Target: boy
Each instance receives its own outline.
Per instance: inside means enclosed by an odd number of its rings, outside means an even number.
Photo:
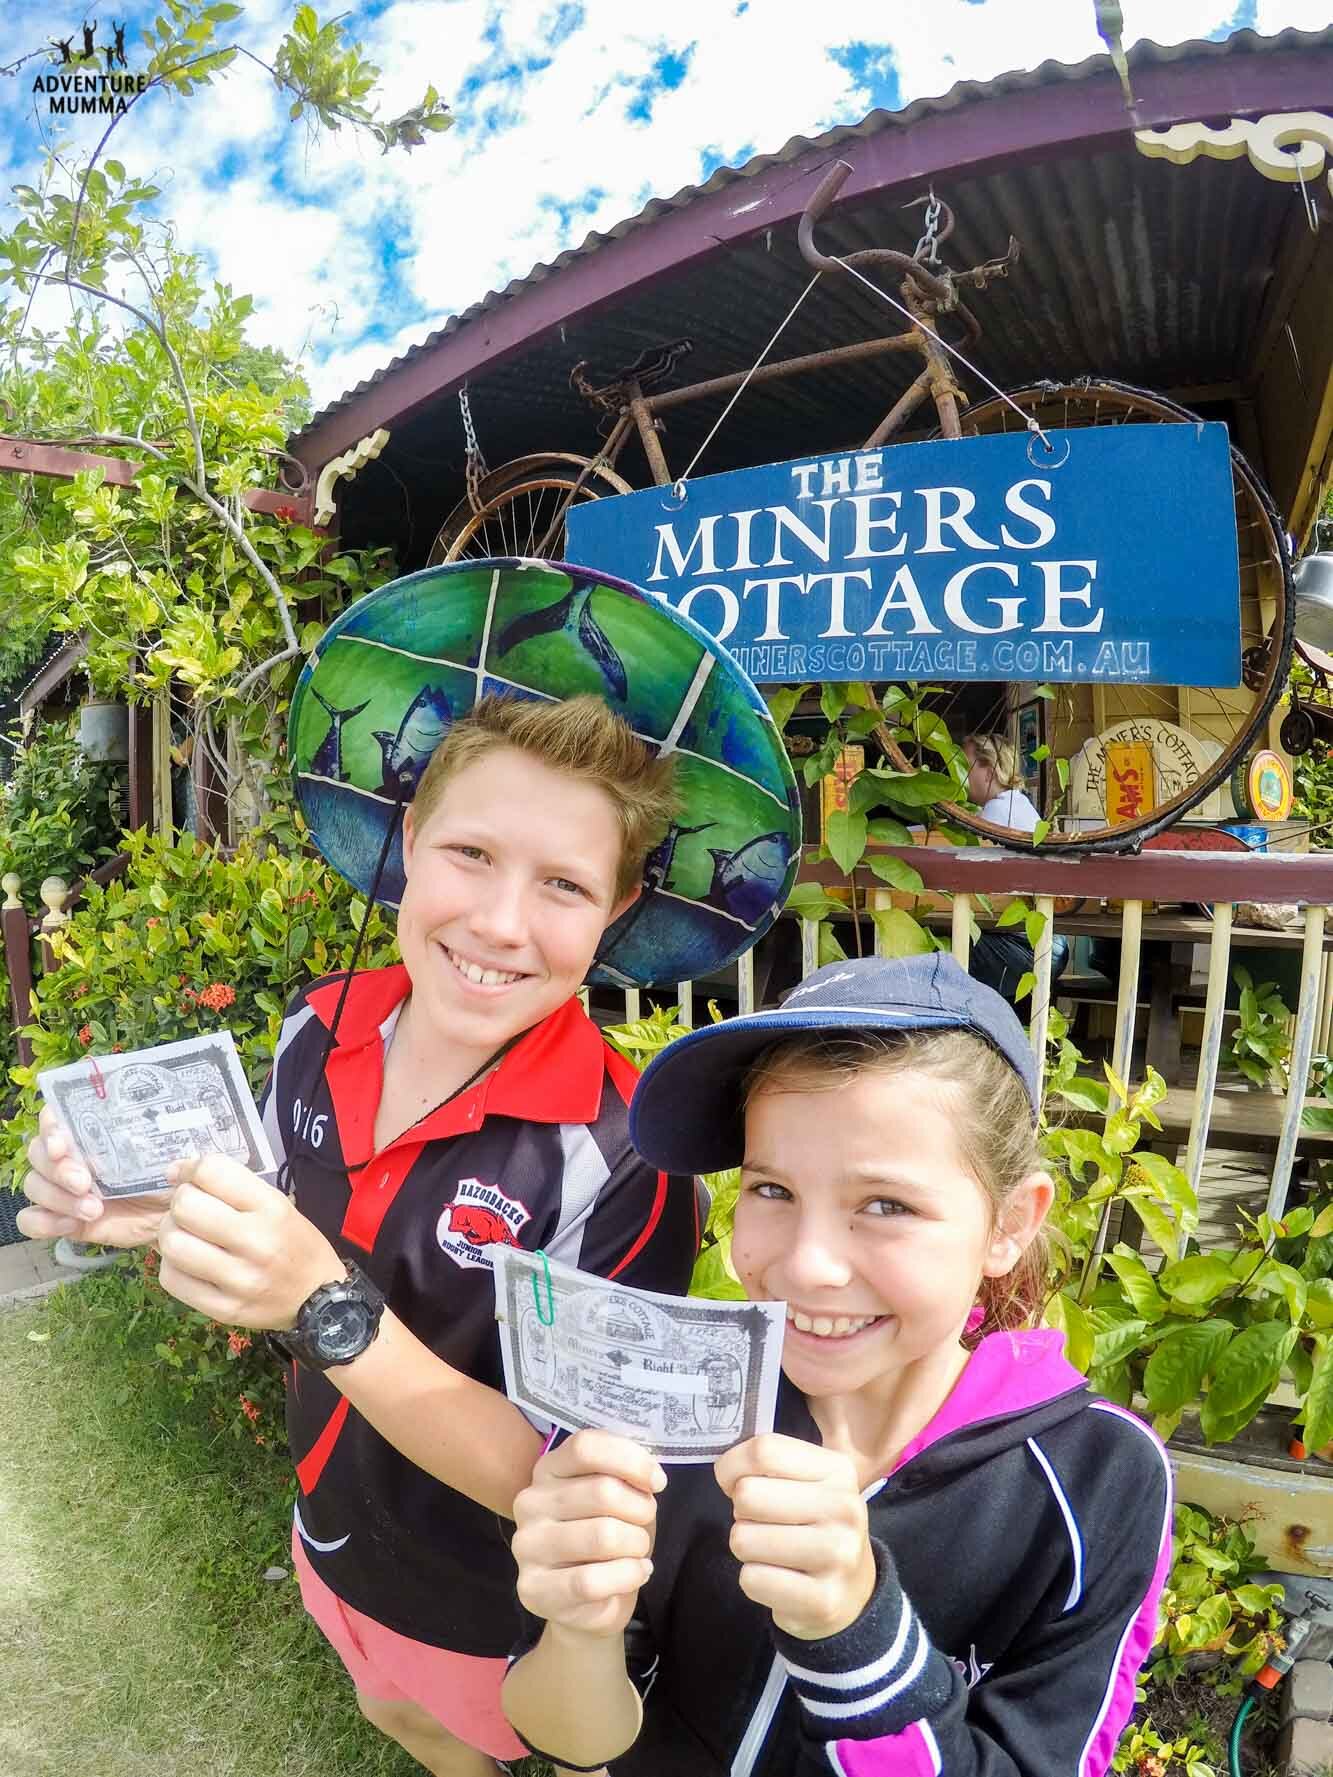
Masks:
[[[663,708],[650,727],[630,688],[636,656],[680,647],[680,620],[632,589],[593,580],[598,631],[561,632],[560,647],[616,649],[631,725],[596,696],[533,700],[535,669],[520,677],[523,644],[544,643],[543,672],[560,685],[548,626],[504,645],[503,596],[543,597],[533,570],[460,564],[462,600],[432,599],[422,623],[422,581],[449,580],[452,569],[383,587],[338,620],[293,704],[292,737],[302,799],[321,850],[360,886],[397,902],[402,966],[318,983],[297,996],[282,1027],[264,1110],[289,1197],[219,1156],[185,1164],[165,1215],[160,1201],[103,1203],[47,1114],[32,1149],[24,1232],[160,1247],[164,1288],[218,1321],[276,1331],[290,1353],[289,1434],[300,1483],[292,1549],[307,1606],[350,1670],[363,1712],[439,1777],[479,1777],[522,1749],[499,1710],[499,1686],[513,1632],[513,1571],[504,1524],[541,1448],[541,1433],[503,1398],[488,1246],[504,1240],[652,1289],[684,1291],[698,1245],[701,1206],[693,1183],[648,1169],[629,1147],[626,1108],[635,1072],[607,1047],[573,996],[590,970],[622,966],[617,929],[642,953],[654,911],[630,921],[652,856],[652,894],[673,884],[661,850],[673,818],[698,833],[724,822],[716,780],[682,747],[683,770],[669,756],[690,712]],[[529,698],[483,696],[432,755],[402,821],[401,861],[381,782],[365,774],[391,761],[396,784],[416,777],[406,740],[437,741],[422,713],[449,707],[435,686],[406,684],[381,654],[413,624],[411,659],[444,679],[427,620],[444,611],[454,629],[479,576],[488,588],[477,649],[520,655],[509,682]],[[687,625],[684,634],[703,660],[690,677],[725,707],[725,733],[750,722],[752,747],[769,741],[752,687]],[[364,835],[334,792],[378,822],[375,872],[351,853]],[[365,710],[375,747],[359,751],[352,718]],[[656,979],[687,972],[665,946]],[[307,718],[313,706],[330,714],[316,747]],[[678,924],[690,901],[678,886],[667,911]],[[347,695],[349,661],[362,676],[362,697]],[[796,851],[794,786],[784,840]],[[389,682],[402,708],[386,712],[382,688]],[[699,954],[697,922],[689,931],[691,968]],[[497,683],[477,665],[477,693]]]

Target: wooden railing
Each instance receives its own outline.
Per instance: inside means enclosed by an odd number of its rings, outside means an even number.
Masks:
[[[1145,904],[1201,904],[1211,909],[1210,949],[1201,1048],[1188,1134],[1186,1171],[1196,1190],[1204,1164],[1215,1101],[1233,944],[1233,913],[1238,902],[1276,904],[1302,909],[1300,990],[1294,1017],[1289,1086],[1278,1127],[1267,1201],[1268,1213],[1278,1217],[1285,1207],[1302,1124],[1305,1086],[1313,1053],[1327,1051],[1333,1029],[1333,972],[1324,951],[1326,909],[1333,900],[1333,852],[1292,855],[1146,851],[1135,857],[1097,856],[1081,859],[1010,853],[987,847],[871,848],[901,859],[919,872],[926,889],[952,895],[949,935],[954,956],[967,967],[977,897],[1028,896],[1046,921],[1035,950],[1028,1036],[1037,1055],[1045,1051],[1052,994],[1052,939],[1062,928],[1056,900],[1111,901],[1121,903],[1120,954],[1111,1063],[1121,1079],[1129,1075],[1134,1040]],[[751,952],[734,968],[738,1011],[755,1010],[755,958]],[[845,889],[848,880],[833,863],[807,861],[801,879]],[[870,908],[885,892],[881,881],[863,868],[853,879],[861,904]],[[817,964],[818,927],[802,920],[802,976],[812,973]],[[682,1023],[693,1024],[695,985],[684,982],[677,991]],[[643,995],[631,989],[625,993],[626,1017],[639,1017]]]
[[[1146,904],[1203,904],[1211,909],[1210,947],[1199,1059],[1188,1133],[1186,1171],[1196,1190],[1203,1167],[1214,1110],[1232,957],[1234,907],[1242,900],[1301,908],[1301,979],[1293,1024],[1288,1088],[1277,1130],[1266,1206],[1274,1217],[1283,1213],[1301,1132],[1305,1085],[1314,1053],[1327,1053],[1333,1033],[1333,973],[1324,949],[1326,909],[1333,900],[1333,853],[1286,855],[1151,851],[1132,857],[1063,858],[1013,854],[986,847],[879,848],[917,869],[927,890],[953,897],[947,928],[953,953],[966,968],[978,896],[1023,895],[1046,917],[1034,956],[1029,1038],[1037,1055],[1045,1050],[1052,996],[1052,939],[1062,928],[1056,900],[1120,903],[1120,955],[1111,1064],[1122,1079],[1130,1075]],[[30,1022],[32,982],[51,962],[50,939],[80,899],[84,885],[49,877],[41,886],[45,913],[28,912],[18,897],[19,878],[11,873],[2,879],[6,897],[1,912],[13,1026],[17,1031]],[[739,1013],[757,1007],[755,957],[751,951],[729,973]],[[683,1024],[694,1024],[696,995],[718,988],[685,981],[674,991]],[[809,920],[801,922],[801,976],[817,967],[818,926]],[[807,861],[802,878],[845,889],[847,881],[832,863]],[[853,880],[861,904],[870,908],[885,892],[879,879],[863,868]],[[104,883],[123,872],[127,860],[123,853],[84,879]],[[625,1018],[641,1017],[646,992],[630,989],[623,996]],[[30,1044],[18,1038],[20,1060],[31,1061]],[[867,923],[867,945],[876,944]]]
[[[31,915],[20,898],[21,878],[12,871],[0,878],[5,898],[0,907],[0,927],[3,933],[5,965],[9,988],[9,1012],[20,1062],[26,1066],[32,1059],[31,1043],[19,1033],[31,1022],[31,996],[35,978],[53,965],[51,938],[68,920],[70,910],[78,903],[88,882],[104,884],[121,875],[128,865],[128,854],[122,853],[71,885],[56,875],[43,880],[39,893],[47,912]]]

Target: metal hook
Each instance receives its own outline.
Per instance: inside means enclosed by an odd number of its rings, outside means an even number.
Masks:
[[[687,498],[686,484],[684,479],[679,479],[671,484],[669,496],[664,493],[662,503],[665,508],[678,510],[685,505]]]
[[[1027,441],[1027,454],[1029,462],[1035,467],[1054,469],[1062,467],[1068,459],[1071,447],[1069,438],[1065,436],[1059,441],[1064,447],[1063,454],[1056,459],[1055,454],[1056,445],[1044,434],[1034,429],[1030,434]],[[1045,456],[1040,460],[1033,455],[1033,444],[1041,444]]]

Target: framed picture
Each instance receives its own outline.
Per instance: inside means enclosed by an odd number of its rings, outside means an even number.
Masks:
[[[1037,698],[1020,705],[1015,713],[1015,744],[1018,753],[1024,791],[1039,811],[1046,813],[1047,759],[1034,756],[1047,741],[1047,700]]]

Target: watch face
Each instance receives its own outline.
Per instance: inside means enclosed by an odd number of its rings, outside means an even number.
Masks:
[[[366,1345],[372,1318],[367,1305],[357,1299],[340,1299],[327,1303],[320,1308],[313,1329],[314,1341],[322,1357],[334,1362],[357,1355]]]

